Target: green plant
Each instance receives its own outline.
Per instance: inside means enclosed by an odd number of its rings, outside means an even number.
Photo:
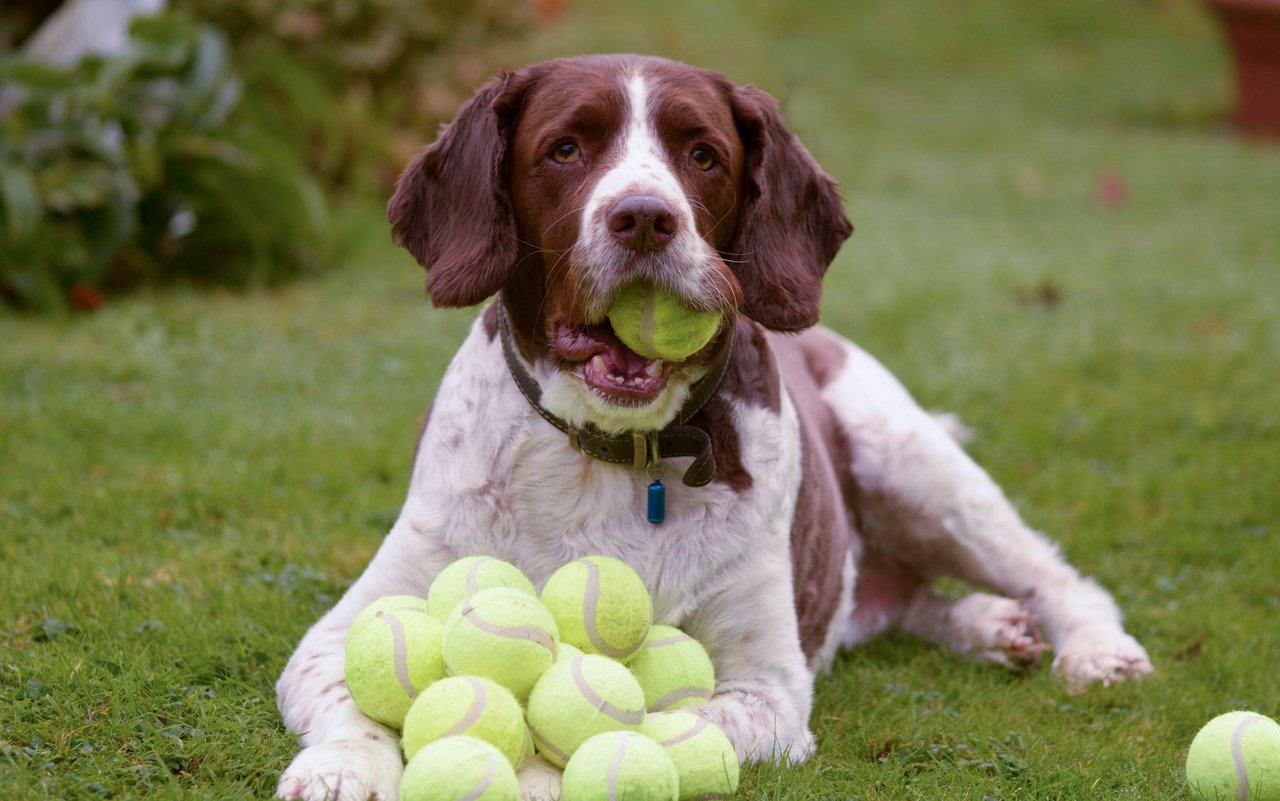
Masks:
[[[135,20],[128,49],[120,54],[86,59],[66,71],[11,57],[0,63],[0,80],[7,109],[0,124],[0,296],[16,305],[43,309],[60,307],[66,298],[86,307],[100,302],[100,291],[171,276],[238,285],[273,282],[315,268],[323,261],[326,211],[321,193],[287,139],[239,112],[242,85],[230,65],[227,39],[215,28],[173,14]]]
[[[245,82],[245,105],[256,118],[291,137],[314,174],[326,185],[348,194],[385,196],[398,170],[494,69],[494,45],[508,42],[531,25],[537,4],[522,0],[305,0],[178,0],[178,5],[227,31]]]

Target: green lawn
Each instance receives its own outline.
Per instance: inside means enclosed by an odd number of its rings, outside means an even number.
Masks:
[[[1159,674],[1144,683],[1067,696],[1044,668],[1022,678],[963,662],[907,638],[890,637],[845,655],[817,687],[818,754],[801,768],[747,770],[742,799],[1184,799],[1181,764],[1191,734],[1214,713],[1240,707],[1280,716],[1280,146],[1247,144],[1229,132],[1230,76],[1216,28],[1190,0],[764,2],[622,4],[582,0],[508,54],[510,64],[580,51],[642,50],[694,61],[771,90],[820,162],[839,180],[858,231],[830,271],[825,320],[878,355],[928,406],[956,411],[979,433],[972,448],[1034,525],[1056,538],[1072,561],[1115,591],[1133,633],[1149,647]],[[471,315],[432,311],[422,298],[420,269],[392,248],[379,210],[353,209],[343,225],[350,248],[346,269],[273,293],[241,295],[170,290],[113,302],[98,314],[61,319],[0,317],[0,799],[265,798],[296,747],[275,714],[273,683],[297,639],[358,574],[398,510],[422,413]]]

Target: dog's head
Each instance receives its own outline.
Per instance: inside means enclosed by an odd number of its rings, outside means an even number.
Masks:
[[[691,308],[724,313],[723,335],[739,312],[776,331],[797,331],[818,321],[822,275],[851,230],[833,182],[786,127],[771,96],[751,87],[738,87],[719,74],[663,59],[634,56],[592,56],[543,62],[488,81],[402,174],[388,208],[394,237],[427,268],[426,288],[436,306],[475,305],[501,290],[522,355],[535,367],[544,386],[543,405],[573,423],[591,422],[605,430],[660,428],[674,416],[693,382],[705,372],[716,341],[682,362],[649,361],[628,350],[613,334],[605,316],[620,288],[639,279],[664,286]]]

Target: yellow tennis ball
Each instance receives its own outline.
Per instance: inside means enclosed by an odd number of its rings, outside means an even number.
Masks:
[[[376,601],[359,614],[349,630],[345,645],[344,671],[348,690],[357,706],[370,718],[394,728],[400,727],[408,710],[421,691],[444,674],[441,648],[442,626],[427,614],[423,600],[406,596],[390,596]]]
[[[608,313],[608,318],[616,336],[632,351],[647,358],[674,361],[682,361],[705,347],[715,334],[722,318],[718,312],[702,312],[686,308],[669,292],[652,284],[642,282],[629,285],[620,291]]]
[[[566,765],[563,776],[561,801],[677,801],[679,794],[679,781],[675,765],[662,747],[644,735],[628,731],[600,733],[585,741]]]
[[[443,638],[443,653],[446,670],[452,675],[475,675],[487,677],[509,689],[520,701],[526,699],[538,678],[556,660],[559,637],[557,625],[551,614],[535,597],[520,590],[501,587],[481,591],[466,599],[455,608],[444,627]]]
[[[557,661],[583,655],[582,650],[568,643],[561,641],[557,650]]]
[[[640,731],[661,745],[674,764],[679,775],[680,801],[709,798],[729,798],[736,792],[739,781],[740,764],[732,743],[719,727],[689,712],[676,712],[648,714]]]
[[[530,695],[526,712],[527,723],[538,752],[548,761],[563,768],[581,744],[594,735],[607,731],[638,730],[645,717],[643,692],[634,678],[623,665],[602,656],[587,654],[558,661],[543,674]]]
[[[588,556],[560,567],[545,582],[539,597],[556,621],[562,640],[588,653],[600,654],[625,663],[643,646],[652,619],[652,605],[648,591],[636,572],[620,560],[605,556]]]
[[[428,744],[447,737],[465,735],[486,741],[497,748],[509,763],[515,764],[523,757],[525,744],[523,712],[517,700],[507,689],[488,679],[472,676],[442,678],[423,691],[405,716],[401,741],[405,759],[412,759],[416,753]]]
[[[498,749],[484,741],[468,736],[452,736],[435,741],[425,746],[408,762],[401,781],[399,801],[518,801],[520,796],[517,777],[512,766]]]
[[[651,712],[664,711],[703,703],[711,698],[715,688],[714,667],[706,651],[698,641],[672,626],[653,625],[641,649],[627,664],[645,692],[646,709]]]
[[[512,564],[496,558],[485,556],[472,556],[460,559],[445,567],[430,585],[426,598],[428,612],[443,624],[457,605],[467,598],[482,590],[499,587],[507,587],[523,591],[529,595],[536,595],[534,586],[524,574]]]
[[[1193,797],[1210,801],[1217,799],[1247,799],[1251,801],[1280,801],[1280,724],[1266,716],[1244,711],[1236,711],[1220,715],[1207,723],[1195,736],[1189,748],[1186,763],[1187,782]]]

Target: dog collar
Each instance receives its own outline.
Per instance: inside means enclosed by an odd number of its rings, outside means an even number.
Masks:
[[[520,392],[539,415],[568,436],[571,447],[593,458],[654,473],[661,460],[668,457],[694,457],[682,478],[683,484],[693,487],[705,486],[714,477],[716,466],[711,440],[707,432],[686,422],[702,408],[718,387],[726,371],[732,349],[734,331],[731,327],[717,346],[710,370],[692,386],[689,396],[679,410],[673,423],[657,431],[634,431],[610,435],[589,424],[576,428],[545,409],[540,402],[542,388],[524,366],[517,355],[508,314],[502,301],[498,299],[501,340],[505,361]],[[661,482],[656,479],[650,487],[649,522],[661,523],[661,509],[655,509],[655,494],[658,505],[662,503]]]

